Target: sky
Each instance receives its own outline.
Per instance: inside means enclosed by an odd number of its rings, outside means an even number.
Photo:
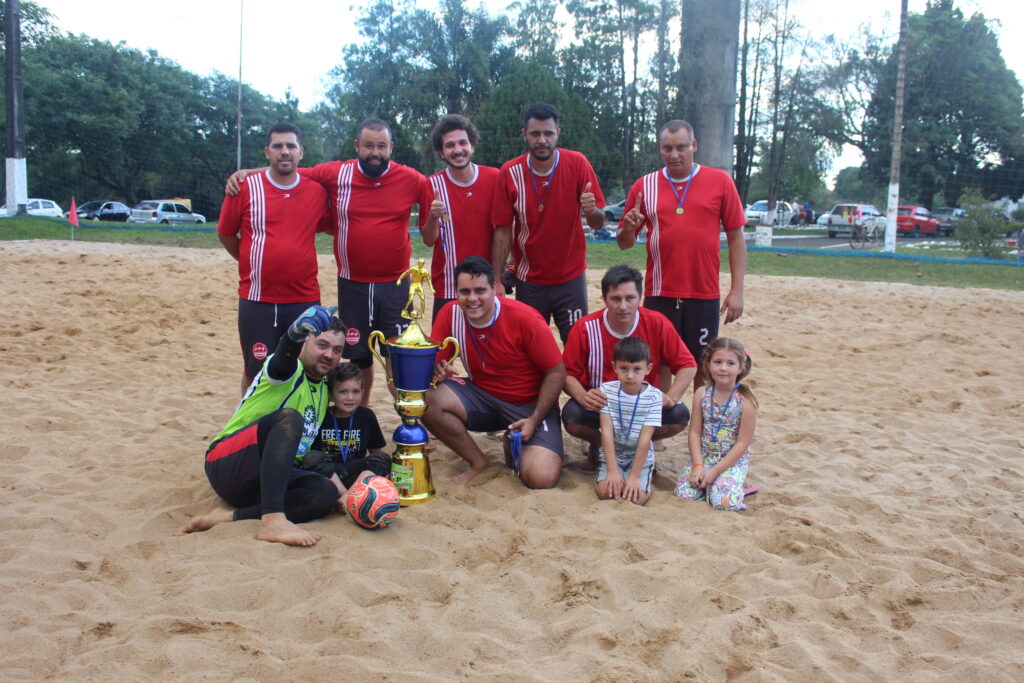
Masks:
[[[350,0],[147,0],[144,4],[134,0],[36,0],[55,15],[58,28],[142,49],[151,49],[178,62],[184,68],[205,77],[215,71],[237,78],[239,70],[239,25],[242,18],[242,81],[276,99],[282,99],[289,88],[298,97],[300,108],[309,109],[322,98],[325,88],[324,75],[341,62],[343,46],[359,39]],[[854,2],[833,2],[826,0],[793,0],[792,4],[801,22],[816,34],[842,33],[845,26],[852,35],[860,23],[869,22],[878,33],[898,34],[900,0],[858,0]],[[977,10],[998,22],[995,26],[1006,63],[1020,78],[1024,77],[1024,40],[1010,35],[1016,23],[1024,18],[1021,0],[960,0],[956,3],[968,16]],[[483,0],[493,14],[504,10],[511,0]],[[910,12],[923,12],[926,0],[909,0]],[[467,0],[470,7],[476,6],[478,0]]]

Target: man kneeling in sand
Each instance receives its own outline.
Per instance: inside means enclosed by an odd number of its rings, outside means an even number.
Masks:
[[[496,296],[492,266],[480,256],[470,256],[455,268],[457,300],[447,303],[439,312],[430,335],[436,344],[451,336],[459,342],[462,362],[469,374],[469,378],[453,377],[454,369],[442,358],[436,369],[436,378],[449,377],[426,395],[427,409],[422,419],[429,430],[470,464],[469,469],[454,479],[457,484],[466,484],[490,464],[468,431],[491,432],[507,429],[522,445],[520,480],[530,488],[551,488],[557,485],[562,469],[563,448],[557,401],[565,379],[565,370],[557,344],[547,324],[535,309],[517,301]]]
[[[345,343],[346,329],[330,308],[311,306],[293,322],[246,392],[231,418],[209,446],[205,459],[205,471],[214,491],[237,510],[215,508],[211,513],[193,518],[184,528],[185,532],[205,531],[222,522],[249,519],[260,519],[256,539],[299,546],[313,546],[320,538],[295,525],[327,515],[337,505],[342,511],[344,500],[339,501],[339,490],[333,482],[318,473],[298,468],[294,462],[308,451],[327,412],[328,390],[324,378],[340,361]]]

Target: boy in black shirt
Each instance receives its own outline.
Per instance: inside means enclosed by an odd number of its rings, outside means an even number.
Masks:
[[[359,367],[351,363],[342,363],[331,371],[326,378],[332,403],[312,445],[311,449],[298,464],[301,468],[315,471],[332,480],[342,495],[367,471],[388,478],[391,470],[391,458],[382,449],[387,445],[373,410],[360,405],[362,398],[362,373]]]

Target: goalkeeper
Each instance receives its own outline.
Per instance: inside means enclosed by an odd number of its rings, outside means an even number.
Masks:
[[[213,490],[236,510],[217,508],[208,514],[193,518],[184,528],[185,532],[205,531],[222,522],[259,518],[256,539],[298,546],[313,546],[320,538],[295,525],[327,515],[338,503],[339,491],[328,478],[296,466],[309,449],[327,412],[329,399],[325,377],[340,361],[345,344],[346,327],[334,314],[336,309],[312,305],[296,319],[281,338],[274,354],[268,358],[226,425],[210,444],[205,457],[205,471]]]

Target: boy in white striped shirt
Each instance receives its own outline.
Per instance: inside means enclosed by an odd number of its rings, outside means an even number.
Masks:
[[[624,499],[643,506],[652,496],[650,486],[655,464],[652,436],[656,427],[661,426],[662,393],[643,379],[652,369],[650,349],[645,341],[636,337],[625,337],[614,346],[613,365],[618,380],[602,383],[600,388],[607,398],[607,404],[600,410],[601,456],[595,491],[600,499]]]

